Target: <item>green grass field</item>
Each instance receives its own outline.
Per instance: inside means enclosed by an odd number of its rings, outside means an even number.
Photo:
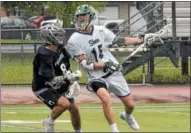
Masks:
[[[138,132],[190,132],[190,104],[138,104],[134,112],[135,117],[139,123],[141,128]],[[49,109],[43,105],[21,105],[23,106],[17,105],[13,106],[7,105],[3,105],[1,109],[1,131],[4,132],[43,132],[42,121],[47,117],[49,113]],[[84,104],[79,106],[81,112],[83,132],[110,132],[110,129],[104,117],[101,106],[100,104]],[[55,127],[56,131],[73,131],[70,121],[70,117],[68,112],[65,112],[56,122]],[[133,132],[132,131],[124,120],[123,122],[119,117],[119,113],[124,110],[121,104],[114,104],[113,107],[116,114],[117,122],[120,132]]]

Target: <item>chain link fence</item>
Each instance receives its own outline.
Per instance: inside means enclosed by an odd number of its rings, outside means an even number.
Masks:
[[[41,43],[39,36],[39,30],[1,30],[1,66],[2,64],[1,71],[1,84],[4,85],[12,85],[19,84],[17,85],[31,84],[32,80],[32,69],[33,71],[32,63],[34,55]],[[182,75],[181,68],[181,59],[183,58],[180,58],[179,63],[179,68],[175,68],[167,57],[156,57],[154,61],[155,65],[154,70],[153,80],[152,83],[190,83],[190,59],[188,62],[188,74],[184,75]],[[145,65],[138,68],[137,68],[125,76],[128,82],[134,84],[140,84],[151,83],[149,79],[150,74],[149,73],[149,68],[147,63],[145,63]],[[71,34],[75,31],[75,29],[69,28],[65,29],[67,34],[67,39],[69,38]],[[86,79],[85,78],[81,80],[81,83],[85,83]],[[31,36],[25,37],[26,33],[29,33],[29,31]],[[75,67],[76,63],[72,61],[72,65]],[[118,58],[118,60],[120,56],[114,55]],[[190,44],[189,43],[188,48],[190,48]]]

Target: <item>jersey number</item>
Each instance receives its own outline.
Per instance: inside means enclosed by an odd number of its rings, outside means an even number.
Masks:
[[[95,58],[96,62],[98,62],[98,56],[101,60],[103,58],[103,54],[102,51],[103,53],[102,48],[102,44],[98,45],[98,47],[92,49],[94,50],[90,51],[93,53]]]

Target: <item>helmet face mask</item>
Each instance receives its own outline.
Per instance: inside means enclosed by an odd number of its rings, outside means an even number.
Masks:
[[[86,28],[89,24],[89,15],[88,14],[85,14],[81,15],[77,16],[76,20],[77,18],[76,23],[76,27],[79,27],[79,30],[85,30]],[[82,15],[83,17],[84,18],[81,17]]]
[[[75,14],[74,22],[77,29],[80,30],[86,30],[86,29],[90,24],[91,26],[91,24],[95,18],[95,10],[92,6],[85,4],[86,5],[82,5],[78,6],[76,11]],[[79,17],[83,16],[83,20],[82,22],[82,18]]]
[[[54,24],[48,24],[46,25],[42,27],[41,27],[40,31],[40,35],[43,40],[46,44],[51,44],[59,46],[60,45],[65,45],[66,43],[66,37],[65,30],[62,28],[61,28]]]

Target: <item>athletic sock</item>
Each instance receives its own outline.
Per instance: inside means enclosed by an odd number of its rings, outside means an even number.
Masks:
[[[133,114],[126,111],[125,112],[126,116],[131,116],[129,115]]]
[[[47,122],[53,124],[54,124],[54,121],[50,115],[47,119]]]
[[[113,133],[114,132],[119,132],[118,128],[117,127],[116,123],[112,124],[111,123],[110,127]]]
[[[82,132],[81,128],[80,130],[75,130],[76,133],[81,133]]]

